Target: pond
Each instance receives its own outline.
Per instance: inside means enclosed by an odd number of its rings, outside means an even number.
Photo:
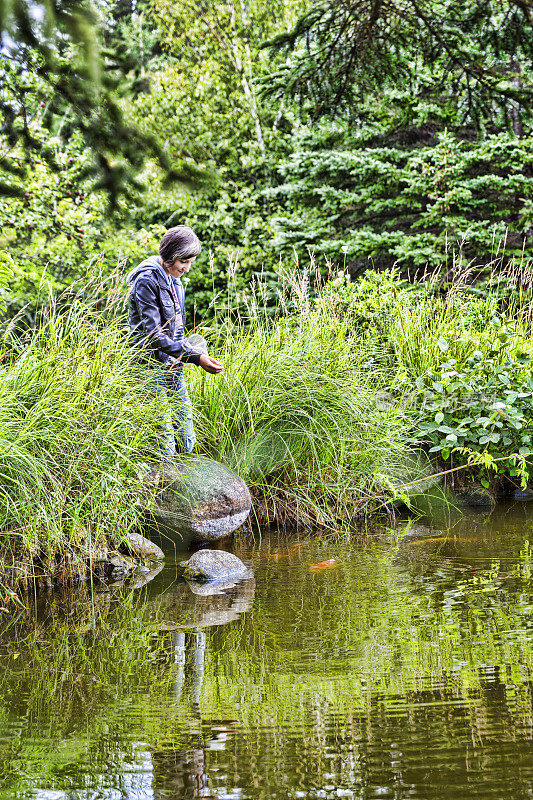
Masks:
[[[521,799],[533,797],[532,624],[531,528],[533,507],[519,503],[501,506],[489,515],[466,513],[400,521],[394,528],[375,525],[365,533],[313,534],[297,539],[269,533],[235,542],[233,551],[252,566],[255,577],[221,593],[195,592],[177,576],[176,564],[184,554],[169,552],[165,567],[150,584],[135,591],[54,596],[23,613],[0,639],[0,798],[78,799],[219,798],[223,800],[313,798]]]

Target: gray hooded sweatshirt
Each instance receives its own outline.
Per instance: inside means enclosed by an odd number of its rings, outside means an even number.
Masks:
[[[133,346],[146,352],[147,356],[162,363],[172,363],[177,358],[184,362],[192,362],[198,364],[201,354],[191,346],[184,334],[185,324],[184,289],[180,280],[168,275],[159,262],[159,257],[154,255],[145,260],[129,273],[126,280],[131,287],[129,302],[129,322]]]

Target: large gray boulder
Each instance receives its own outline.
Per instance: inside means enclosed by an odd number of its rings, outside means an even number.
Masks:
[[[226,582],[251,576],[251,572],[239,558],[231,553],[220,550],[203,549],[193,554],[191,558],[181,564],[185,568],[183,575],[187,580]]]
[[[250,493],[244,481],[230,469],[212,460],[198,457],[185,457],[173,463],[163,463],[153,467],[143,478],[150,495],[150,514],[157,526],[167,536],[176,536],[184,541],[214,541],[228,536],[245,522],[251,507]]]

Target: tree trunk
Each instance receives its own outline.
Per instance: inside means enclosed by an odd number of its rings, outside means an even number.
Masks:
[[[259,116],[255,92],[253,86],[253,78],[251,68],[252,61],[250,49],[248,41],[244,38],[244,49],[245,57],[244,62],[241,56],[235,21],[236,16],[234,6],[232,5],[231,15],[232,41],[232,47],[235,65],[240,78],[246,100],[255,126],[256,138],[260,149],[263,154],[265,153],[265,146],[261,123]],[[244,4],[241,0],[241,13],[243,28],[248,25],[247,13]]]
[[[513,133],[519,138],[523,138],[523,126],[518,103],[513,100],[510,104],[510,114],[512,122]],[[518,90],[522,90],[522,81],[520,77],[520,64],[513,58],[511,61],[511,69],[513,73],[512,82],[513,86]]]

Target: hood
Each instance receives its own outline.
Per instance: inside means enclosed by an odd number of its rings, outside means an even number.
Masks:
[[[166,282],[168,283],[168,278],[167,274],[163,268],[159,263],[159,258],[157,255],[153,255],[143,261],[128,274],[126,278],[126,282],[131,285],[139,277],[141,273],[156,270],[164,277]]]

